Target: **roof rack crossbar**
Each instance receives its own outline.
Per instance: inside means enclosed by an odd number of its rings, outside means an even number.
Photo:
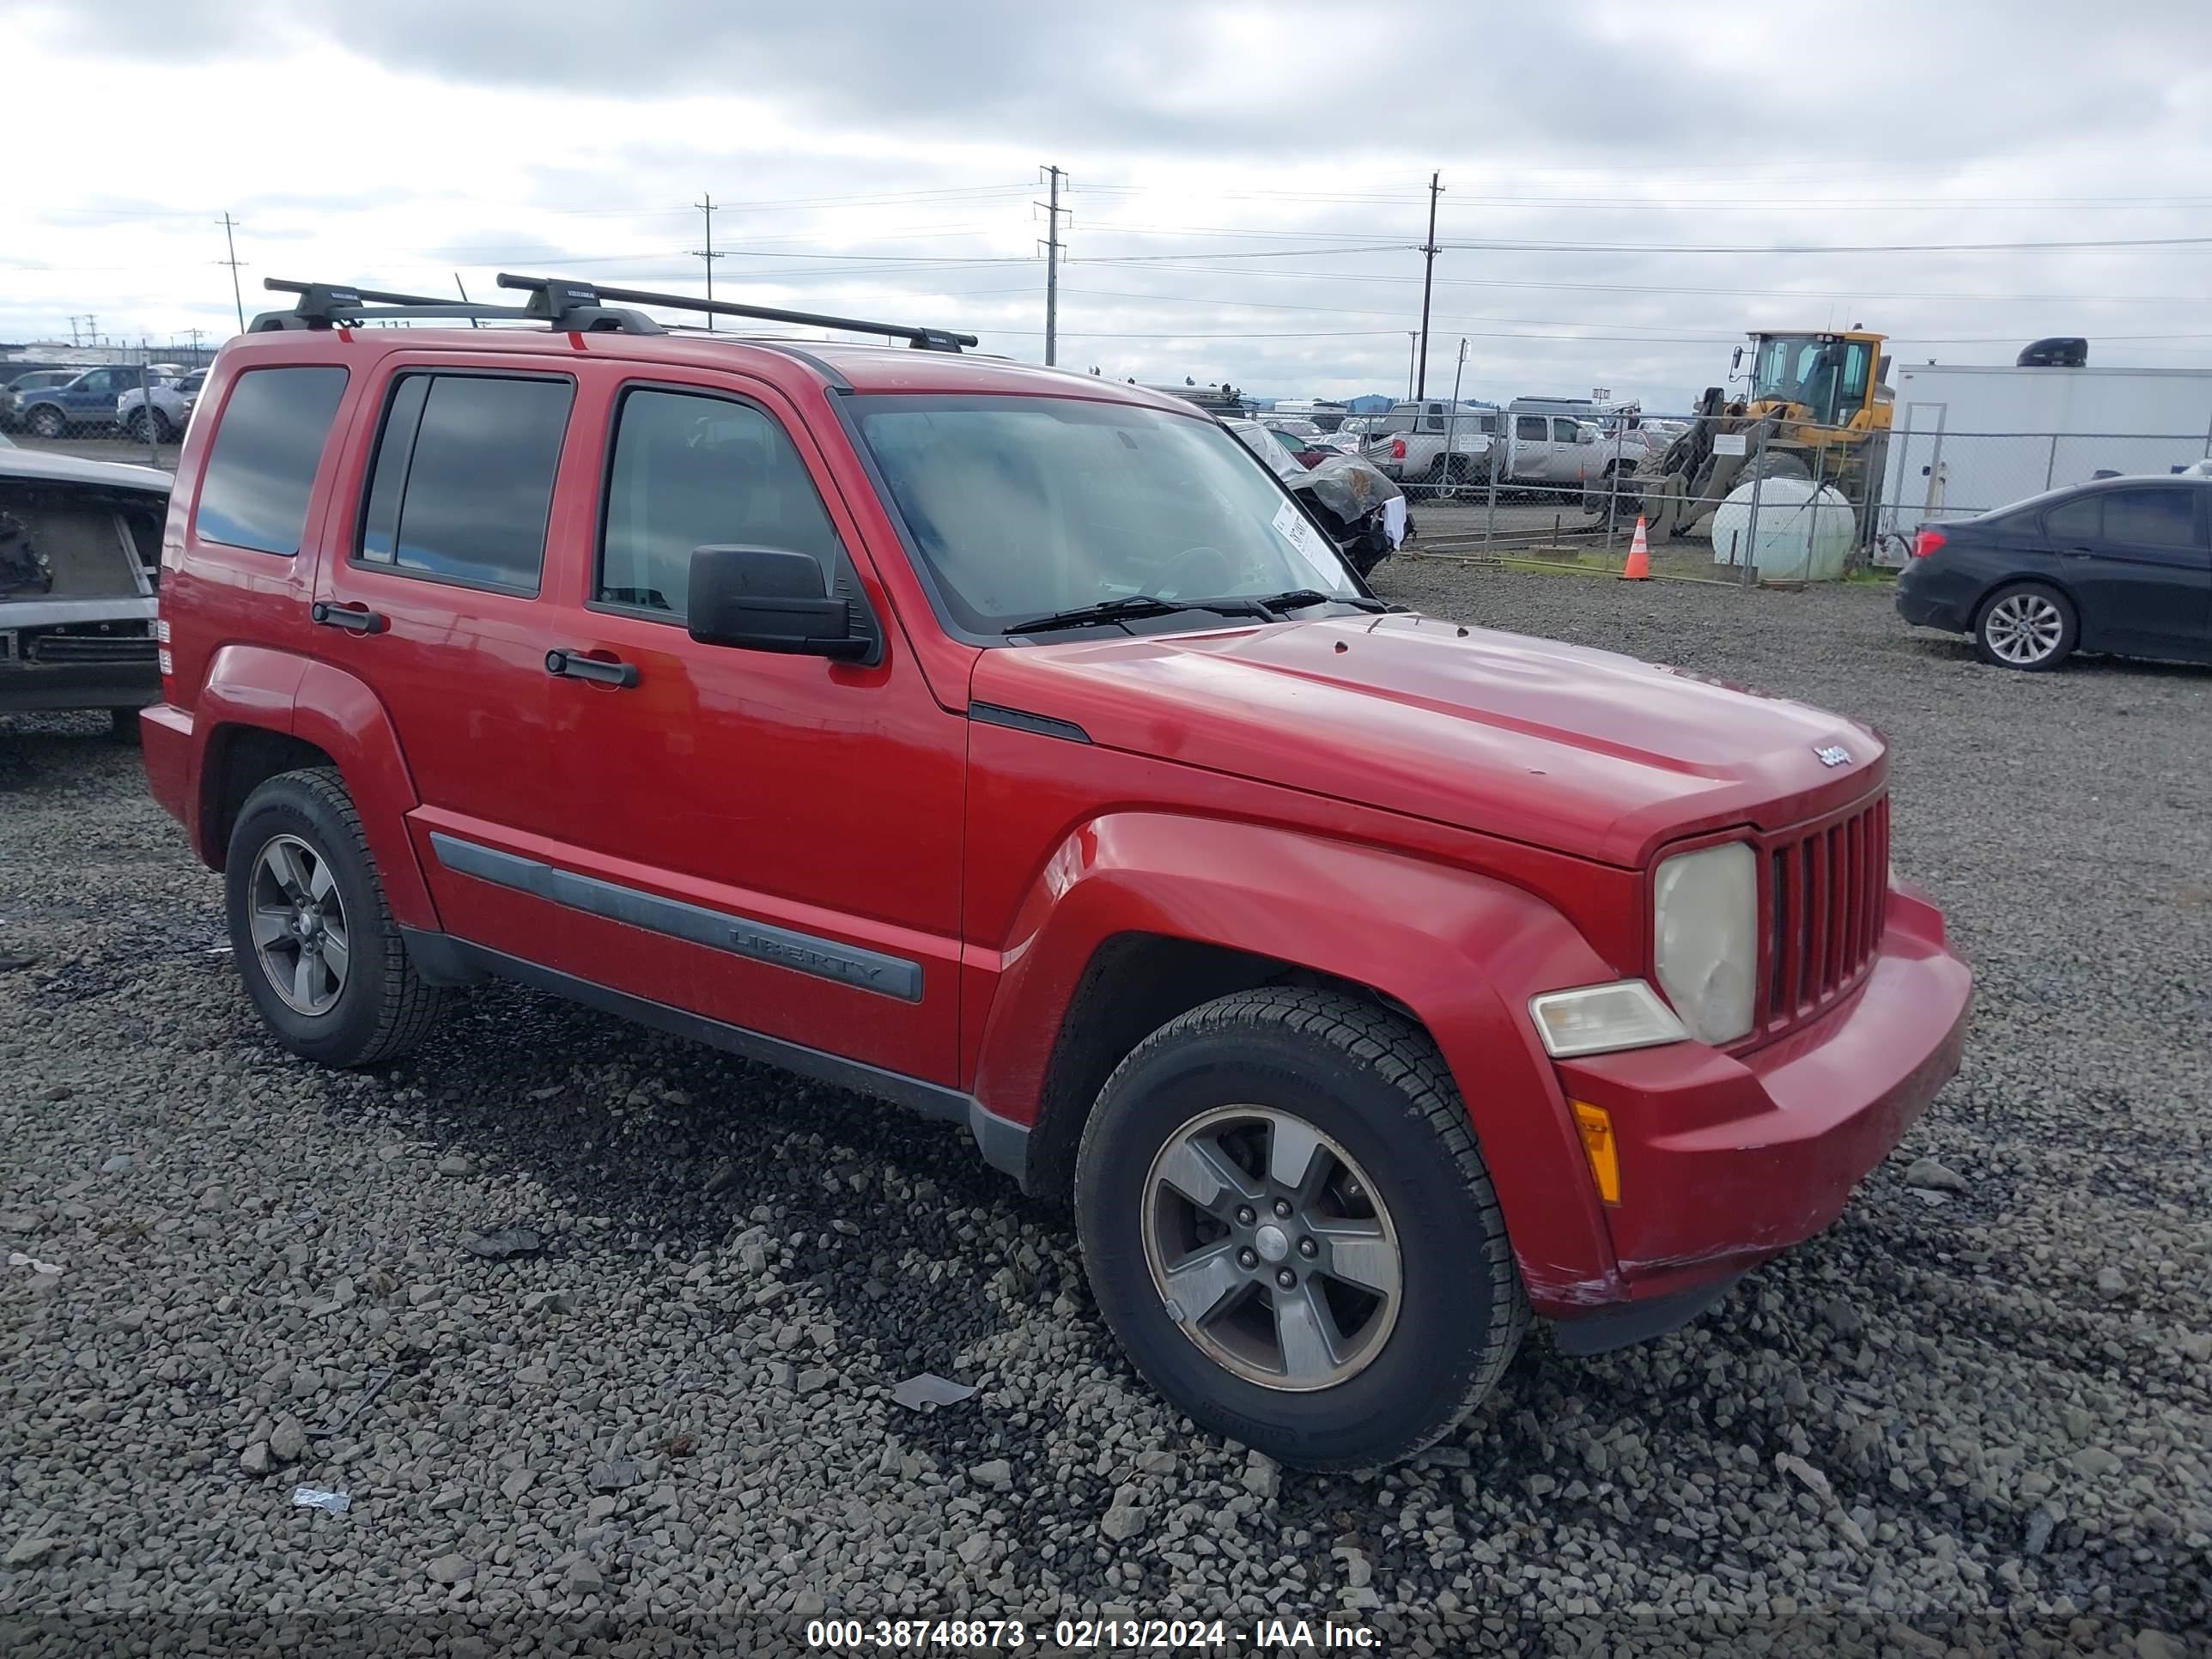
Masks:
[[[591,301],[657,307],[905,339],[917,348],[954,352],[979,343],[975,335],[908,325],[900,325],[702,299],[695,296],[600,286],[562,279],[500,273],[496,281],[501,288],[527,291],[550,301],[550,296],[591,296]]]
[[[292,311],[265,313],[255,319],[251,331],[313,329],[389,319],[538,321],[562,331],[658,333],[663,331],[639,313],[602,308],[588,289],[574,283],[535,296],[525,306],[501,305],[270,277],[263,280],[267,290],[299,295]]]

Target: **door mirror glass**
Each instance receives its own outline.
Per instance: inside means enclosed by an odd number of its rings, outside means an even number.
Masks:
[[[806,553],[760,547],[713,545],[696,548],[690,557],[688,628],[691,638],[707,645],[854,660],[870,655],[871,640],[853,635],[849,601],[827,593],[821,565]]]

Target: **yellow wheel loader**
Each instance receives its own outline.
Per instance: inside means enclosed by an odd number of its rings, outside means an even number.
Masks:
[[[1749,337],[1752,363],[1747,394],[1731,401],[1719,386],[1706,390],[1692,427],[1657,457],[1646,460],[1623,484],[1621,507],[1646,514],[1652,534],[1673,540],[1703,532],[1709,515],[1735,489],[1759,477],[1813,479],[1838,489],[1858,514],[1858,544],[1863,545],[1874,531],[1871,503],[1878,491],[1893,412],[1883,336],[1853,329],[1841,332],[1753,332]],[[1731,369],[1741,368],[1746,348],[1738,347]]]

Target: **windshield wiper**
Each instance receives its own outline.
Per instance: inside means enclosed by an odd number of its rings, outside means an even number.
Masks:
[[[1000,632],[1006,635],[1115,623],[1193,611],[1205,611],[1224,616],[1249,616],[1269,621],[1280,620],[1265,600],[1238,598],[1180,600],[1133,593],[1007,625]]]
[[[1397,611],[1406,608],[1387,604],[1378,599],[1356,594],[1331,593],[1310,588],[1301,588],[1265,596],[1252,601],[1273,611],[1290,611],[1325,603],[1341,604],[1370,614]]]

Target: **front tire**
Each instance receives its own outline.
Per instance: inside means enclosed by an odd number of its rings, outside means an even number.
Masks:
[[[281,1043],[302,1057],[339,1068],[368,1066],[394,1058],[416,1045],[434,1021],[440,994],[417,975],[390,914],[361,821],[336,769],[319,767],[283,774],[263,783],[247,798],[230,838],[226,861],[228,921],[235,962],[255,1009]]]
[[[2078,638],[2078,618],[2074,605],[2061,591],[2040,582],[2021,582],[2002,589],[1985,600],[1976,615],[1973,636],[1978,653],[1989,665],[2028,672],[2047,672],[2059,666],[2075,649]]]
[[[1195,1008],[1148,1037],[1115,1069],[1086,1125],[1078,1163],[1075,1209],[1086,1269],[1103,1314],[1139,1370],[1167,1400],[1209,1429],[1298,1468],[1364,1469],[1405,1459],[1442,1437],[1492,1389],[1516,1347],[1530,1317],[1494,1191],[1450,1074],[1423,1032],[1383,1008],[1333,992],[1277,988],[1238,994]]]
[[[52,404],[41,404],[33,409],[26,419],[26,426],[33,435],[42,440],[54,441],[65,436],[69,424],[66,416],[61,410]]]

